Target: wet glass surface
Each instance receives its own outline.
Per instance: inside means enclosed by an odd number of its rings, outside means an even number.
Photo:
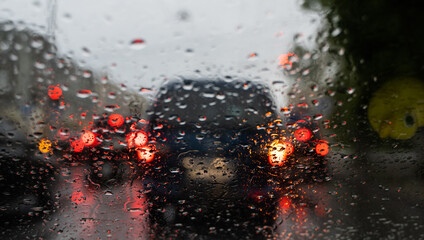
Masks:
[[[375,1],[364,2],[311,0],[301,1],[269,1],[262,3],[250,1],[185,1],[177,3],[170,1],[87,2],[79,1],[68,2],[52,0],[27,2],[3,0],[0,9],[0,204],[1,235],[3,239],[393,239],[423,239],[424,161],[423,157],[424,119],[424,69],[421,25],[424,21],[419,9],[413,2]]]

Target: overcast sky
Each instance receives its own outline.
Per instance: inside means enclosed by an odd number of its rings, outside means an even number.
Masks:
[[[159,84],[164,77],[172,77],[178,75],[192,75],[195,70],[200,70],[201,74],[209,76],[228,75],[261,79],[268,82],[285,79],[278,67],[278,56],[291,50],[294,45],[293,39],[296,34],[301,34],[300,43],[309,48],[314,48],[315,36],[322,23],[320,15],[316,12],[306,11],[301,8],[298,0],[237,1],[217,0],[213,1],[197,0],[172,1],[168,0],[129,0],[125,1],[109,0],[96,1],[92,0],[74,0],[70,1],[60,0],[0,0],[0,18],[23,22],[27,25],[44,33],[48,32],[48,22],[54,20],[55,26],[53,33],[60,54],[72,56],[81,66],[109,73],[113,80],[133,88],[154,87]],[[130,43],[137,38],[146,42],[135,46]],[[56,15],[52,15],[51,7],[56,6]],[[257,57],[252,59],[248,57],[252,53],[257,53]]]

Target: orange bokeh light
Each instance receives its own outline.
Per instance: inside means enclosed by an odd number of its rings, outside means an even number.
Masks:
[[[270,147],[268,157],[269,155],[269,163],[272,165],[282,166],[287,160],[287,157],[292,154],[294,150],[294,146],[289,142],[286,141],[282,142],[278,141],[280,140],[275,140],[271,145]]]
[[[310,140],[312,136],[312,132],[309,129],[303,128],[299,129],[297,129],[294,134],[295,138],[300,141],[306,141]]]
[[[122,115],[118,114],[113,114],[109,116],[108,124],[113,127],[120,127],[124,122],[124,117]]]
[[[288,58],[293,57],[298,57],[293,53],[288,53],[286,54],[282,54],[278,57],[279,61],[279,66],[283,66],[281,67],[286,68],[289,66],[292,67],[293,62]]]
[[[279,204],[280,208],[280,209],[285,210],[289,210],[291,208],[292,204],[292,202],[290,198],[288,197],[282,197]]]
[[[152,148],[148,146],[144,146],[144,147],[135,149],[137,152],[137,156],[139,160],[147,163],[153,161],[153,160],[155,156],[155,150]]]
[[[40,152],[45,153],[47,153],[51,151],[51,148],[52,144],[50,140],[42,139],[39,144],[39,148]]]

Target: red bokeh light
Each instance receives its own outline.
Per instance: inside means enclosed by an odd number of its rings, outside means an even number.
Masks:
[[[329,147],[327,143],[323,142],[317,144],[315,149],[317,154],[323,156],[327,155],[329,151]]]
[[[143,131],[136,131],[138,132],[133,132],[127,135],[126,139],[128,144],[128,147],[131,148],[138,147],[138,148],[142,147],[148,142],[148,138],[147,134]]]
[[[280,208],[280,209],[285,210],[289,210],[291,208],[292,202],[289,197],[282,197],[279,204]]]
[[[151,147],[147,146],[143,146],[145,147],[135,149],[137,150],[137,156],[139,160],[147,163],[153,161],[153,160],[155,156],[155,150]]]
[[[145,42],[143,39],[139,38],[135,39],[130,43],[133,44],[144,44]]]
[[[109,116],[108,124],[113,127],[120,127],[124,122],[124,117],[122,115],[118,114],[113,114]]]
[[[85,146],[90,146],[94,145],[97,141],[96,139],[96,135],[92,132],[90,131],[86,131],[82,134],[81,139],[83,142]]]
[[[85,202],[85,197],[82,192],[76,191],[77,192],[73,192],[71,196],[71,201],[74,203],[78,204],[83,202],[84,200]]]
[[[84,144],[85,145],[82,139],[78,139],[76,140],[72,142],[71,141],[71,146],[74,152],[82,152],[84,148]]]
[[[53,100],[58,100],[62,95],[62,91],[60,87],[51,85],[48,88],[48,96]]]
[[[309,129],[303,128],[299,129],[297,129],[294,134],[295,138],[300,141],[306,141],[310,140],[312,136],[312,132]]]

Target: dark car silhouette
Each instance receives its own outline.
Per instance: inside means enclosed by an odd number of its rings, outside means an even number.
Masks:
[[[146,185],[148,189],[147,195],[151,204],[151,216],[153,220],[164,225],[181,224],[200,232],[223,231],[230,225],[245,222],[255,225],[271,225],[274,218],[276,201],[288,186],[305,181],[321,181],[325,176],[325,160],[323,156],[328,152],[328,144],[321,140],[316,127],[307,117],[305,121],[299,113],[287,114],[284,121],[277,116],[277,110],[269,88],[261,83],[243,80],[200,80],[180,79],[166,83],[161,87],[149,112],[150,117],[148,131],[156,146],[156,156],[145,176]],[[236,230],[227,234],[237,234]]]

